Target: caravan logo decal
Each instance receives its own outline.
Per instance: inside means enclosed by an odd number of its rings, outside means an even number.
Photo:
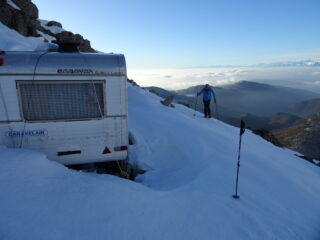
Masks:
[[[116,72],[110,71],[99,70],[85,69],[57,69],[57,73],[63,75],[90,75],[107,76],[125,76],[125,73],[114,71]]]
[[[48,135],[48,131],[46,130],[29,130],[25,131],[11,131],[7,132],[7,136],[12,137],[29,136],[44,136]]]
[[[82,74],[86,75],[89,74],[93,74],[93,71],[90,69],[58,69],[57,72],[59,74]]]

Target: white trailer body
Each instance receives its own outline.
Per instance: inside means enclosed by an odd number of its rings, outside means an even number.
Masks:
[[[126,65],[124,55],[115,54],[39,52],[0,52],[0,144],[8,147],[33,149],[45,153],[49,159],[66,165],[117,160],[123,160],[127,158],[128,135],[127,118],[127,88]]]

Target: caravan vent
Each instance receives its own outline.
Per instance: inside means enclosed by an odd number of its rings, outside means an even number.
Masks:
[[[53,120],[81,120],[86,119],[99,118],[104,115],[104,107],[103,82],[81,82],[65,83],[49,81],[51,82],[24,82],[22,81],[18,83],[20,94],[22,109],[24,119],[30,121]]]

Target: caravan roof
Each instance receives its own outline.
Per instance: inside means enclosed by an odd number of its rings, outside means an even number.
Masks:
[[[126,76],[126,65],[124,55],[120,54],[89,53],[70,53],[48,52],[6,52],[0,56],[3,60],[3,67],[0,66],[0,74],[17,75],[27,75],[31,74],[50,75],[90,75],[113,76]]]

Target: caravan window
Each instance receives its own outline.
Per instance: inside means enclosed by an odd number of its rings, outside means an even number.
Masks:
[[[76,120],[98,118],[104,117],[104,87],[103,82],[81,81],[72,82],[50,81],[35,81],[31,82],[19,81],[18,86],[23,116],[25,120],[33,121],[42,120]]]

